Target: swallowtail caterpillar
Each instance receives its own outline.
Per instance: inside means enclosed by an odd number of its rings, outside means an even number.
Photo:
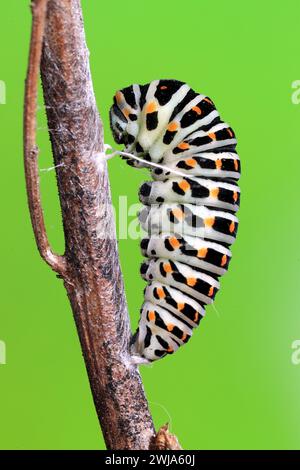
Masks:
[[[151,169],[153,181],[142,183],[139,194],[143,207],[139,214],[140,223],[149,236],[141,241],[142,254],[148,259],[141,265],[141,275],[147,281],[138,329],[132,344],[132,354],[143,362],[150,362],[173,353],[190,339],[193,329],[198,326],[205,313],[205,305],[212,303],[219,288],[219,277],[226,272],[231,258],[230,246],[235,240],[239,221],[235,215],[239,207],[240,191],[237,182],[240,176],[240,161],[235,149],[237,143],[233,129],[222,120],[211,99],[194,91],[185,83],[175,80],[156,80],[144,85],[134,84],[117,92],[110,113],[111,128],[116,142],[125,146],[125,151],[135,156],[142,158],[142,162],[126,156],[128,164],[134,167],[147,167],[147,161],[165,167]]]

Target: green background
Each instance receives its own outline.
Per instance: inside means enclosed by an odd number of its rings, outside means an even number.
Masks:
[[[292,341],[300,339],[299,300],[299,172],[300,168],[299,145],[300,106],[292,103],[292,82],[300,78],[299,63],[299,0],[288,0],[281,2],[204,0],[174,1],[150,0],[113,1],[82,0],[96,96],[105,127],[105,143],[113,143],[109,128],[108,113],[114,91],[132,83],[144,83],[159,78],[175,78],[188,82],[194,89],[211,97],[225,120],[230,122],[238,137],[238,149],[242,162],[240,228],[229,273],[222,280],[222,288],[213,307],[207,308],[207,316],[189,344],[173,356],[141,370],[152,413],[157,427],[169,420],[184,449],[271,449],[300,448],[300,365],[292,365]],[[0,58],[0,77],[7,85],[7,104],[0,105],[1,139],[1,296],[0,339],[6,342],[8,364],[0,366],[0,448],[5,449],[91,449],[104,448],[97,421],[70,307],[62,284],[39,257],[35,246],[27,208],[22,161],[22,106],[30,27],[29,0],[1,1]],[[137,240],[120,240],[119,247],[132,323],[136,327],[144,283],[139,276],[140,253]],[[135,170],[116,158],[108,162],[114,203],[118,206],[119,196],[127,195],[129,205],[137,202],[137,191],[142,181],[148,178],[147,172]],[[62,252],[63,243],[54,172],[40,172],[48,232],[54,248]],[[52,165],[45,120],[40,96],[39,124],[40,168],[46,168]]]

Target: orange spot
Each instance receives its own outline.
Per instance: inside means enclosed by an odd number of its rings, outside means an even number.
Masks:
[[[186,162],[187,165],[194,168],[197,164],[197,161],[195,159],[191,158],[189,159],[187,159]]]
[[[186,192],[190,187],[190,185],[186,180],[182,180],[182,181],[178,183],[178,185],[182,190]]]
[[[173,132],[177,130],[179,126],[178,123],[174,122],[173,122],[169,123],[169,124],[167,128],[168,131]]]
[[[238,198],[238,193],[236,192],[233,193],[233,198],[234,202],[236,202]]]
[[[235,227],[235,223],[232,221],[229,227],[229,229],[230,233],[234,232]]]
[[[202,248],[198,250],[197,256],[203,258],[205,258],[207,254],[208,249],[206,248]]]
[[[196,311],[194,318],[194,322],[197,322],[199,317],[199,313],[197,312]]]
[[[122,101],[123,99],[123,94],[119,91],[117,91],[117,93],[115,95],[116,100],[119,105]]]
[[[187,285],[192,287],[195,286],[195,285],[197,281],[197,279],[195,278],[187,278]]]
[[[234,167],[237,172],[238,170],[238,161],[236,158],[234,161]]]
[[[182,311],[184,309],[185,305],[185,303],[178,303],[177,305],[177,309],[180,311]]]
[[[122,110],[123,115],[127,118],[128,118],[128,117],[130,113],[130,112],[129,108],[126,108]]]
[[[178,219],[181,219],[179,220],[183,219],[184,215],[183,211],[180,209],[175,209],[177,208],[173,209],[173,211],[172,211],[174,216]]]
[[[194,110],[199,116],[202,112],[201,109],[197,106],[193,106],[195,107],[192,107],[193,112]]]
[[[163,267],[166,273],[170,273],[172,272],[172,268],[170,263],[165,263],[164,262]]]
[[[172,353],[175,351],[169,346],[167,350],[168,353]]]
[[[156,317],[155,312],[153,311],[149,311],[148,317],[150,321],[154,321]]]
[[[164,298],[165,296],[164,290],[161,288],[157,288],[156,290],[158,295],[160,299]]]
[[[170,239],[169,237],[169,242],[174,249],[178,249],[180,247],[180,243],[176,237],[171,237]]]
[[[217,159],[215,163],[216,163],[216,168],[219,170],[221,170],[222,166],[222,161],[221,159]]]
[[[231,129],[229,128],[227,128],[227,130],[229,134],[229,135],[232,139],[233,136],[233,133]]]
[[[185,333],[184,332],[181,338],[182,341],[185,341],[187,337],[187,334]]]
[[[172,324],[168,324],[167,327],[168,331],[170,331],[170,332],[174,329],[174,325]]]
[[[219,193],[219,188],[214,188],[210,190],[210,196],[214,198],[217,198]]]
[[[205,97],[204,100],[205,101],[211,104],[213,104],[211,100],[207,97]]]
[[[161,90],[169,88],[167,86],[163,85],[161,86],[160,87]]]
[[[205,227],[212,227],[214,225],[215,219],[214,217],[210,217],[205,219],[204,218]]]
[[[208,135],[212,140],[216,140],[216,134],[214,133],[208,133]]]
[[[224,255],[223,254],[221,262],[221,266],[224,266],[226,264],[227,260],[227,257],[228,256]]]
[[[151,113],[156,111],[157,110],[156,103],[152,101],[153,102],[149,102],[146,107],[146,113]]]
[[[186,142],[181,142],[178,146],[178,148],[182,150],[186,150],[189,149],[189,144]]]
[[[209,297],[213,296],[214,291],[214,287],[212,285],[209,290],[208,295]]]

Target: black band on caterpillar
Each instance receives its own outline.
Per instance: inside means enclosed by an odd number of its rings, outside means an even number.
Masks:
[[[153,361],[173,352],[188,341],[204,314],[205,305],[211,303],[220,287],[218,277],[226,272],[231,258],[230,246],[235,240],[238,224],[238,220],[234,214],[239,208],[240,192],[237,182],[240,176],[240,160],[235,150],[236,140],[234,132],[230,126],[222,121],[213,103],[207,96],[196,93],[187,84],[174,80],[157,80],[145,85],[132,85],[117,92],[110,113],[111,128],[116,142],[125,145],[125,151],[143,160],[137,161],[129,156],[122,157],[133,167],[145,167],[149,161],[164,166],[150,170],[154,181],[146,182],[141,186],[139,196],[144,206],[139,214],[140,223],[149,236],[141,241],[142,254],[149,259],[141,265],[141,275],[147,282],[139,325],[132,346],[133,355],[141,357],[141,361]]]

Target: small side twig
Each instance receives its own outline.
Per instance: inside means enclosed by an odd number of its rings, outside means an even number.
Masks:
[[[32,225],[37,245],[41,256],[51,267],[55,271],[61,275],[65,272],[66,266],[64,257],[56,254],[51,249],[46,232],[43,213],[41,205],[41,201],[38,170],[38,149],[36,145],[36,122],[37,92],[40,63],[42,48],[42,41],[45,25],[46,13],[48,0],[36,0],[32,5],[33,22],[30,46],[28,70],[27,75],[25,89],[24,124],[24,161],[26,182],[28,201]]]

